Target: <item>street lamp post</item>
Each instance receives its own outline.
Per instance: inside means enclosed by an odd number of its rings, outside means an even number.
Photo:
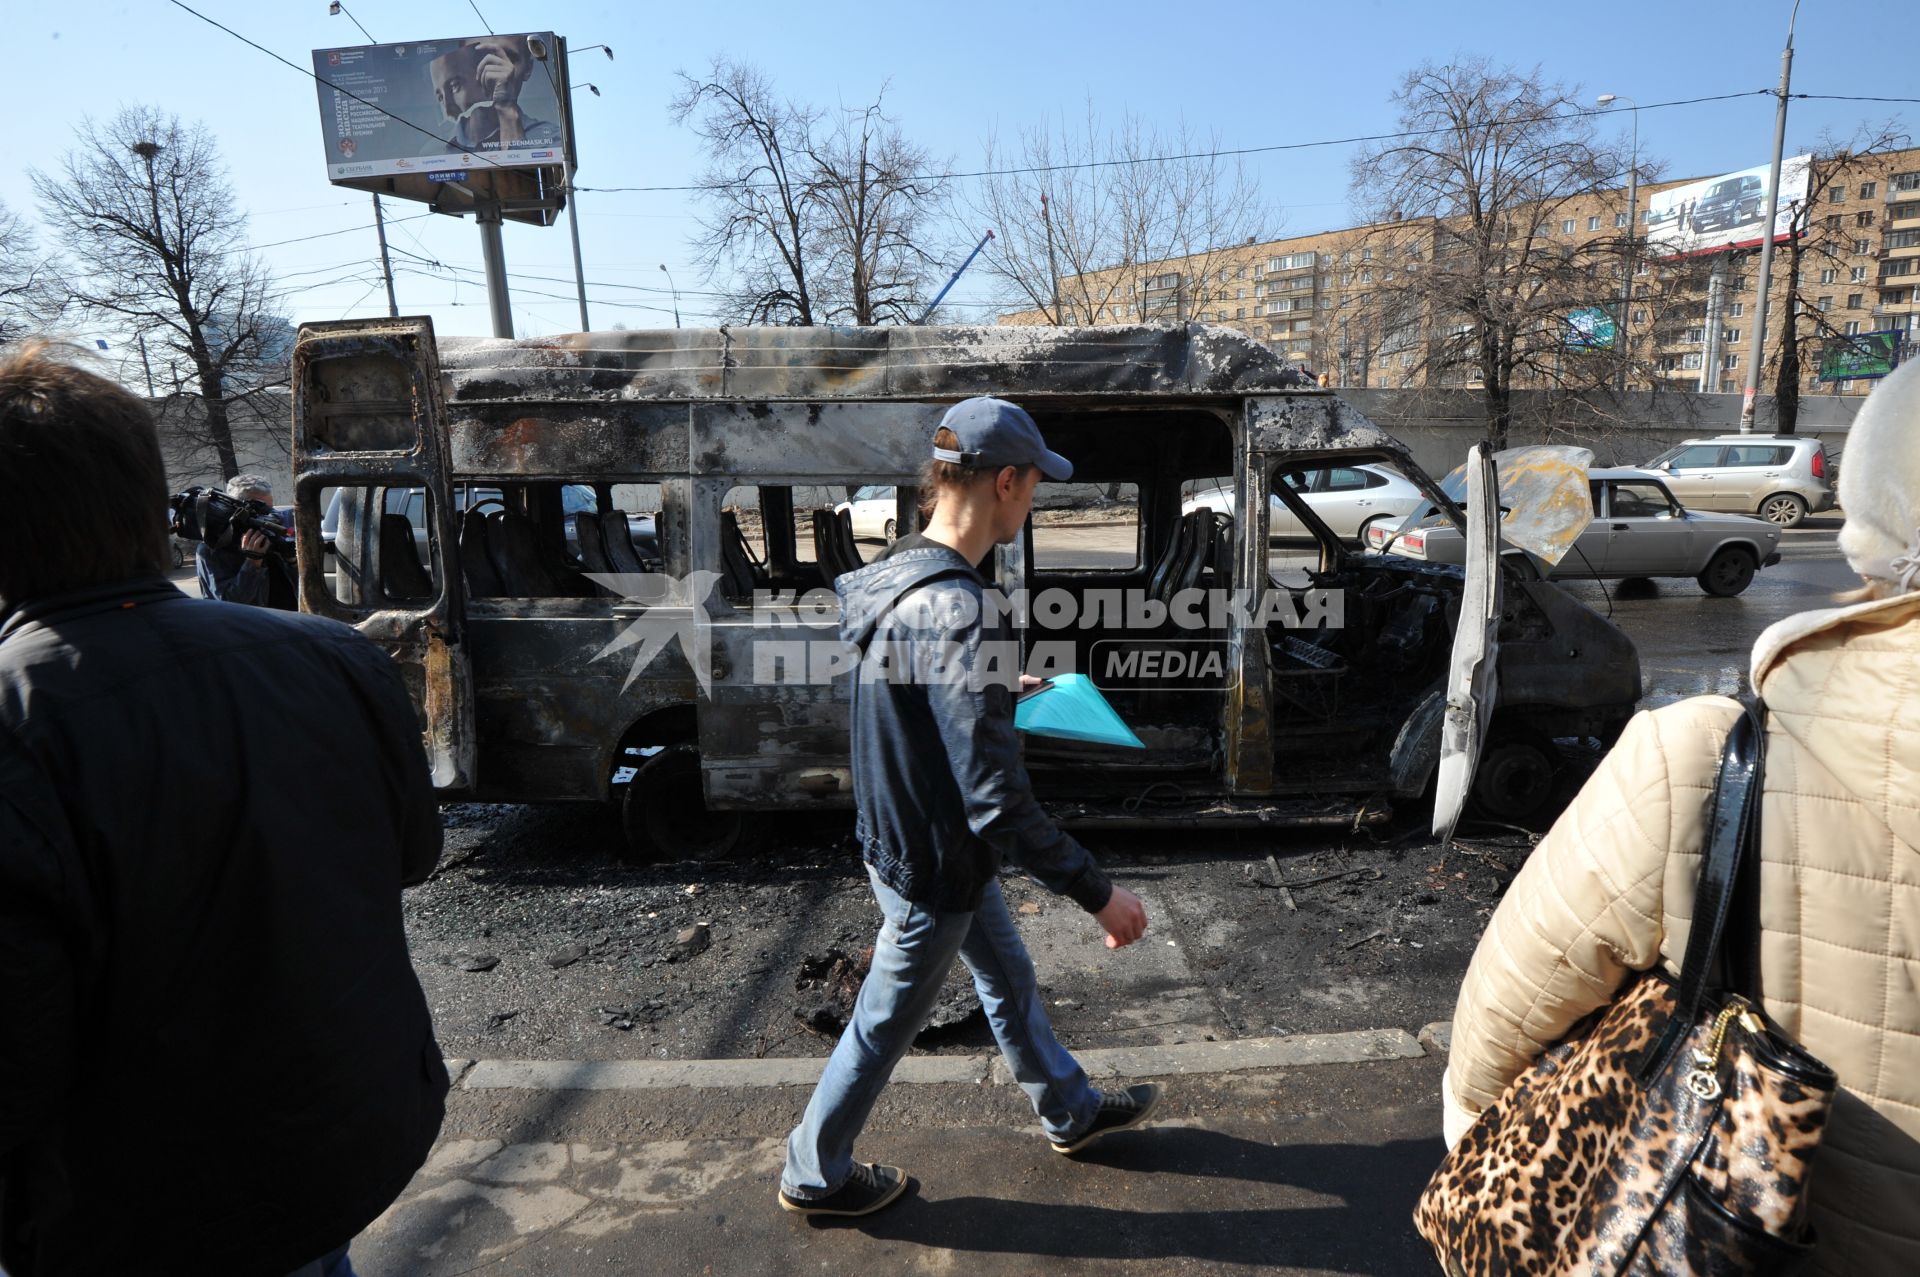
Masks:
[[[1763,231],[1753,341],[1738,432],[1753,433],[1759,379],[1764,361],[1769,292],[1773,264],[1775,229],[1790,85],[1794,29],[1800,0],[1795,0],[1790,16],[1788,33],[1782,56],[1781,82],[1778,91],[1774,145],[1768,186],[1766,218]]]
[[[682,328],[678,302],[678,292],[672,276],[665,264],[661,263],[658,268],[667,276],[672,297],[673,311],[676,329]]]
[[[1637,122],[1638,103],[1629,97],[1609,93],[1599,95],[1596,103],[1604,108],[1616,101],[1628,101],[1632,114],[1632,139],[1629,178],[1629,203],[1627,213],[1627,238],[1620,307],[1616,333],[1619,349],[1617,388],[1623,395],[1626,389],[1630,351],[1628,328],[1635,257],[1635,240],[1637,224]]]

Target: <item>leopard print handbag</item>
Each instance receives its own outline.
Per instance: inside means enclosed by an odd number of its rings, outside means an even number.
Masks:
[[[1548,1051],[1482,1114],[1437,1170],[1417,1204],[1413,1219],[1449,1276],[1724,1277],[1794,1273],[1810,1256],[1813,1240],[1805,1218],[1809,1175],[1837,1084],[1834,1074],[1770,1022],[1758,1007],[1758,818],[1764,708],[1755,703],[1730,732],[1715,791],[1710,838],[1681,976],[1676,982],[1657,970],[1643,975]]]

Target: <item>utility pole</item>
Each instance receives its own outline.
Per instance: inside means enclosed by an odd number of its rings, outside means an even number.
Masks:
[[[679,306],[679,295],[671,273],[664,263],[660,263],[659,268],[668,278],[676,330],[682,328]]]
[[[1760,260],[1753,342],[1739,426],[1739,433],[1753,433],[1757,392],[1764,362],[1770,286],[1774,253],[1774,244],[1793,52],[1793,34],[1800,0],[1795,0],[1790,19],[1786,43],[1782,55],[1781,80],[1777,95],[1776,124]]]
[[[389,317],[399,317],[393,276],[385,233],[382,204],[379,194],[375,192],[372,197],[381,264],[389,306]]]
[[[1727,254],[1722,253],[1715,256],[1709,279],[1705,321],[1703,365],[1698,389],[1704,393],[1718,393],[1721,389],[1722,327],[1727,259]]]
[[[1597,105],[1606,106],[1617,100],[1629,101],[1632,112],[1632,141],[1629,176],[1629,201],[1627,213],[1626,259],[1624,264],[1620,307],[1615,337],[1618,350],[1617,391],[1625,394],[1630,360],[1630,343],[1628,337],[1632,284],[1635,262],[1635,240],[1637,225],[1637,101],[1621,95],[1601,94],[1597,99]]]
[[[142,361],[147,391],[149,401],[155,397],[152,374],[143,334],[137,334],[136,339]]]
[[[1059,278],[1055,256],[1050,216],[1049,197],[1044,191],[1040,197],[1042,216],[1046,239],[1049,267],[1052,303],[1052,320],[1056,325],[1061,323],[1061,315],[1059,291]]]
[[[984,248],[994,237],[994,233],[990,228],[971,252],[936,295],[916,322],[917,325],[925,325],[944,298],[965,271]]]

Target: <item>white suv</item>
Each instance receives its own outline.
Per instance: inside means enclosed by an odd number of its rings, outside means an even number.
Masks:
[[[1808,514],[1832,509],[1836,503],[1826,451],[1820,440],[1797,435],[1736,434],[1688,440],[1648,461],[1643,468],[1659,472],[1672,495],[1688,508],[1755,514],[1784,529],[1798,526]]]

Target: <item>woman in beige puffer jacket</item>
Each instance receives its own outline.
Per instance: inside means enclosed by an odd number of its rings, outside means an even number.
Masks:
[[[1769,710],[1761,835],[1761,982],[1765,1008],[1781,1027],[1837,1072],[1841,1086],[1810,1182],[1817,1272],[1852,1277],[1913,1277],[1920,1272],[1920,363],[1900,370],[1875,391],[1851,431],[1839,491],[1848,519],[1840,546],[1867,583],[1867,601],[1787,618],[1760,636],[1750,675]],[[1601,766],[1516,877],[1477,948],[1458,1000],[1444,1094],[1448,1144],[1548,1046],[1611,998],[1633,974],[1658,964],[1675,975],[1684,956],[1712,788],[1724,737],[1741,711],[1729,698],[1699,697],[1636,716]]]

